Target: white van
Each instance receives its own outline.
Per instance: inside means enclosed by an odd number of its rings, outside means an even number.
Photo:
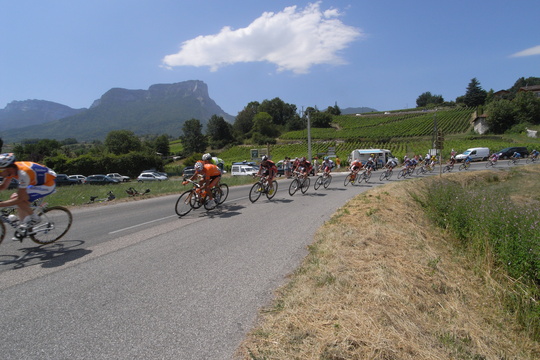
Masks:
[[[357,149],[352,151],[348,158],[348,162],[350,163],[355,160],[358,160],[364,163],[371,157],[371,154],[374,154],[377,160],[377,168],[381,168],[387,163],[390,158],[395,159],[396,163],[399,163],[398,159],[393,156],[390,150],[384,149]]]
[[[461,154],[456,155],[456,160],[460,162],[464,160],[469,156],[472,158],[472,161],[485,161],[489,158],[490,154],[490,152],[489,148],[483,147],[480,147],[476,148],[472,148],[468,149],[464,152]]]
[[[257,173],[258,169],[250,165],[238,164],[233,164],[231,168],[231,173],[233,176],[242,175],[252,175]]]

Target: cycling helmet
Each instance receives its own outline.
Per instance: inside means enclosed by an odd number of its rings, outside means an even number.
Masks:
[[[202,171],[204,167],[203,163],[202,162],[198,162],[194,165],[194,169],[197,171]]]
[[[302,162],[305,162],[307,160],[305,159],[307,158],[304,157],[300,158],[301,163]]]
[[[324,158],[325,161],[329,160],[329,157],[327,156],[325,157]]]
[[[13,164],[16,160],[15,155],[12,153],[5,153],[0,155],[0,168],[5,168]]]
[[[261,159],[262,162],[266,161],[267,159],[268,161],[268,156],[264,155],[263,155]]]
[[[203,155],[202,158],[203,161],[210,161],[212,158],[211,154],[207,153]]]

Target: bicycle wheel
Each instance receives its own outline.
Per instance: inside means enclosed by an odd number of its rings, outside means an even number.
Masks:
[[[289,192],[290,196],[293,196],[295,194],[299,187],[299,181],[298,179],[294,179],[291,183],[289,187]]]
[[[190,198],[190,204],[193,209],[197,209],[201,207],[203,204],[205,200],[205,199],[202,198],[202,193],[195,190],[192,190],[192,194]]]
[[[318,189],[322,184],[323,186],[323,177],[321,176],[319,176],[316,180],[314,184],[314,189],[317,190],[318,190]]]
[[[344,182],[344,186],[346,186],[350,183],[353,184],[355,179],[353,178],[351,174],[349,174],[345,177]]]
[[[305,194],[309,188],[310,184],[310,179],[311,178],[307,177],[302,181],[300,188],[300,189],[303,194]]]
[[[516,165],[518,163],[514,160],[509,160],[508,162],[508,166]]]
[[[328,175],[324,181],[323,185],[326,190],[329,186],[332,180],[332,176],[330,175]]]
[[[459,167],[459,171],[460,171],[466,168],[465,164],[461,164]]]
[[[6,229],[5,225],[3,221],[0,221],[0,245],[5,237],[6,233]]]
[[[212,210],[216,208],[218,204],[216,199],[213,199],[213,205],[210,205],[210,201],[212,201],[207,196],[204,200],[204,208],[207,210]]]
[[[273,198],[276,194],[278,189],[278,183],[277,181],[273,181],[272,183],[272,187],[266,194],[266,195],[269,200]]]
[[[261,182],[256,182],[251,188],[249,194],[249,198],[252,203],[256,202],[259,198],[260,197],[262,192],[263,186]]]
[[[41,222],[32,227],[30,233],[30,237],[35,243],[42,244],[49,244],[56,241],[65,235],[70,228],[73,220],[71,212],[66,208],[59,206],[55,206],[45,209],[41,215],[40,213]]]
[[[175,205],[175,211],[179,217],[184,216],[190,212],[194,208],[192,204],[195,193],[193,191],[193,196],[192,194],[192,190],[189,190],[180,195]]]
[[[220,205],[225,202],[228,196],[229,192],[229,188],[227,184],[220,184],[218,189],[217,187],[213,189],[214,193],[214,197],[218,205]]]
[[[371,172],[367,172],[364,177],[364,180],[366,184],[370,179],[371,177]]]

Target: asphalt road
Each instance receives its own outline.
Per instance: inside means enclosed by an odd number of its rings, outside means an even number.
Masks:
[[[248,201],[249,186],[232,187],[228,199],[220,208],[209,212],[199,208],[181,219],[176,216],[174,207],[177,195],[122,203],[112,203],[73,210],[75,224],[65,238],[52,245],[37,247],[28,239],[21,243],[10,241],[11,231],[0,247],[0,310],[3,318],[0,327],[0,358],[8,359],[231,359],[239,343],[254,324],[258,310],[272,300],[273,292],[300,263],[307,253],[306,246],[312,242],[315,230],[351,197],[380,184],[377,171],[368,185],[343,187],[344,174],[336,174],[329,189],[313,190],[313,184],[306,194],[288,195],[289,180],[279,180],[278,194],[270,201],[262,197],[254,205]],[[485,169],[482,163],[473,165],[472,169]]]

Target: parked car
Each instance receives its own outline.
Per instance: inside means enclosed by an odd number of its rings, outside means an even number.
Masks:
[[[154,173],[158,175],[163,176],[167,178],[168,178],[168,177],[167,173],[163,172],[159,172],[155,170],[144,170],[140,172],[143,173]]]
[[[485,161],[489,158],[490,154],[490,152],[489,148],[483,147],[479,147],[477,148],[473,148],[467,149],[464,153],[456,155],[456,159],[459,163],[460,162],[464,160],[469,156],[471,157],[472,161]]]
[[[161,181],[168,180],[168,177],[158,174],[160,173],[148,172],[143,172],[137,177],[137,181],[139,182],[152,181]]]
[[[117,179],[113,179],[105,175],[99,174],[97,175],[91,175],[86,178],[86,184],[95,185],[96,185],[117,184],[121,182]]]
[[[70,175],[68,176],[70,179],[77,180],[79,183],[84,184],[86,181],[86,176],[80,175]]]
[[[529,152],[527,148],[525,147],[508,147],[496,152],[502,160],[503,159],[507,159],[509,158],[516,152],[520,153],[522,157],[527,157],[529,156]]]
[[[57,174],[56,179],[56,185],[58,186],[62,186],[79,184],[79,181],[74,179],[70,179],[66,174]]]
[[[121,175],[118,173],[110,173],[105,176],[107,176],[111,178],[117,179],[121,181],[122,182],[127,182],[131,180],[132,179],[128,176]]]
[[[195,171],[194,166],[186,166],[183,171],[182,175],[184,176],[182,177],[190,177],[194,175]]]

